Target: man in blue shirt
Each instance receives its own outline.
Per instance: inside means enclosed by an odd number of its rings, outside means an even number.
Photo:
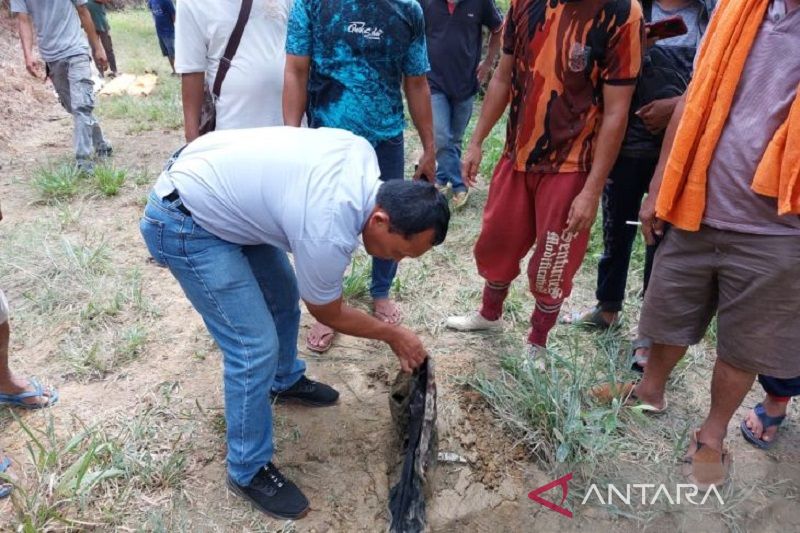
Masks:
[[[404,179],[404,114],[401,86],[408,102],[409,112],[421,139],[423,150],[415,176],[434,180],[436,157],[430,96],[426,75],[429,69],[422,9],[417,0],[296,0],[289,21],[286,47],[287,55],[283,99],[284,123],[299,127],[305,112],[310,127],[329,127],[345,129],[365,138],[376,148],[382,180]],[[388,295],[397,267],[396,262],[377,258],[373,262],[371,293],[375,316],[389,323],[398,323],[401,318],[400,310]],[[310,332],[307,345],[312,350],[322,352],[331,347],[334,331],[317,323]]]
[[[167,57],[171,66],[173,75],[177,75],[174,67],[175,51],[175,7],[172,0],[148,0],[148,6],[153,16],[159,43],[163,56]]]

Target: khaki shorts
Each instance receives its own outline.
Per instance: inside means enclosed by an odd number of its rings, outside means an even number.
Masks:
[[[688,232],[671,228],[659,247],[642,311],[639,329],[641,334],[660,344],[687,346],[700,342],[714,315],[718,315],[717,356],[738,369],[779,378],[792,378],[800,376],[800,236],[775,236],[748,234],[724,231],[702,226],[698,232]]]
[[[7,301],[4,294],[0,288],[0,324],[3,324],[8,321],[9,317],[9,310]]]

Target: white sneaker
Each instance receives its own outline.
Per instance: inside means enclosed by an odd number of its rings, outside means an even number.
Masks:
[[[483,317],[479,312],[475,311],[467,315],[459,316],[452,316],[447,319],[446,323],[446,327],[460,331],[501,330],[505,324],[502,318],[492,321]]]
[[[536,371],[545,372],[545,358],[547,354],[545,348],[537,345],[527,343],[522,354],[522,366],[527,370]]]

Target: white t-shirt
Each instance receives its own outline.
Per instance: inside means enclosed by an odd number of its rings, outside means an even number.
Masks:
[[[155,193],[163,197],[176,190],[195,221],[205,230],[226,241],[244,245],[270,244],[293,254],[300,294],[305,301],[319,305],[329,303],[341,296],[343,275],[360,241],[360,235],[374,206],[380,182],[380,172],[375,151],[369,142],[345,130],[326,128],[310,129],[281,127],[217,131],[204,135],[187,146],[169,169],[162,173],[155,186]]]
[[[282,125],[282,94],[285,59],[285,44],[288,14],[293,0],[254,0],[251,12],[238,48],[222,86],[217,106],[216,128],[220,130]],[[205,72],[206,83],[211,91],[220,61],[237,19],[242,0],[184,0],[177,3],[175,41],[175,67],[178,74]]]

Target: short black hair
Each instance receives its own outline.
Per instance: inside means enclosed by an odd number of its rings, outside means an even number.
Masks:
[[[441,244],[446,239],[450,217],[450,212],[447,200],[443,194],[439,192],[433,184],[423,181],[390,180],[381,184],[377,194],[376,202],[390,217],[390,231],[402,234],[407,240],[414,235],[430,229],[434,230],[434,246]]]

